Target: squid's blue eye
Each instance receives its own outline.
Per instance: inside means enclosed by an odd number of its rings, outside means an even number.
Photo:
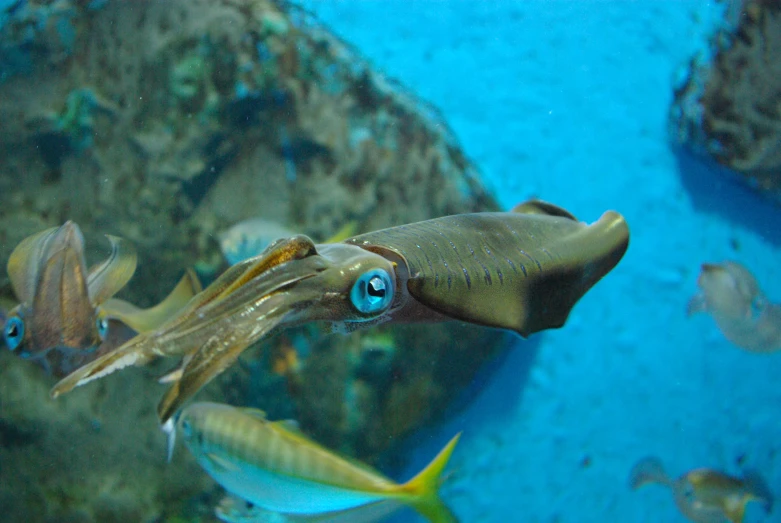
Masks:
[[[12,317],[7,320],[4,328],[4,332],[3,332],[6,345],[12,351],[16,350],[20,345],[23,339],[25,330],[24,321],[18,317]]]
[[[101,341],[104,340],[108,332],[109,324],[108,319],[104,318],[98,317],[96,321],[96,327]]]
[[[366,272],[360,276],[354,284],[350,294],[350,298],[353,306],[361,313],[373,313],[381,311],[387,308],[390,304],[392,300],[394,291],[393,285],[393,281],[387,271],[380,269],[375,269]]]

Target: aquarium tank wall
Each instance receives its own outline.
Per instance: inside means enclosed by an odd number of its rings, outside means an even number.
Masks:
[[[775,497],[781,493],[778,450],[781,358],[781,6],[776,0],[498,0],[494,1],[392,0],[0,0],[0,433],[0,522],[414,522],[781,522]]]

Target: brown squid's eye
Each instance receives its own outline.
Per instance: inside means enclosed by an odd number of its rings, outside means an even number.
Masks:
[[[360,275],[352,287],[350,294],[350,299],[352,304],[359,312],[369,314],[383,311],[389,306],[392,300],[394,290],[393,285],[393,281],[387,271],[380,269],[373,269]]]

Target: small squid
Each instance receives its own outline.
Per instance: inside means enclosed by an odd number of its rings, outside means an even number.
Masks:
[[[84,254],[84,238],[77,224],[69,220],[62,226],[45,230],[23,240],[12,252],[7,268],[13,289],[20,303],[10,311],[3,328],[3,336],[7,348],[21,357],[33,360],[55,377],[63,377],[85,364],[113,351],[138,333],[155,329],[182,307],[195,294],[201,290],[197,278],[190,271],[163,302],[149,309],[140,309],[125,301],[112,298],[128,281],[135,271],[137,259],[135,250],[129,243],[115,236],[107,236],[111,244],[111,253],[107,259],[87,270]]]
[[[525,337],[539,331],[563,326],[574,304],[620,261],[628,246],[629,232],[624,217],[610,210],[591,226],[581,222],[566,211],[548,203],[534,200],[517,206],[513,211],[453,215],[358,235],[338,243],[316,245],[303,234],[274,242],[260,255],[233,266],[187,304],[182,312],[159,328],[139,336],[60,381],[52,390],[53,397],[130,365],[142,365],[161,355],[183,357],[181,368],[166,379],[172,383],[157,409],[161,422],[166,423],[180,407],[204,385],[233,364],[245,348],[279,329],[314,321],[330,323],[335,331],[347,332],[385,322],[434,322],[456,320],[514,331]]]

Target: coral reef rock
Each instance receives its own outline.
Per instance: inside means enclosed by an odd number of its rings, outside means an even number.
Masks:
[[[0,209],[0,263],[4,263],[13,246],[32,232],[73,218],[92,239],[109,232],[135,241],[142,261],[135,283],[143,290],[134,298],[151,303],[164,292],[150,279],[176,278],[184,267],[200,261],[205,267],[220,260],[215,233],[241,220],[259,215],[326,238],[348,220],[357,220],[367,230],[458,212],[496,209],[496,203],[481,186],[478,175],[435,110],[371,68],[353,49],[328,33],[303,11],[261,0],[140,0],[131,2],[74,3],[57,23],[74,35],[66,56],[32,53],[24,56],[39,60],[26,68],[16,67],[0,82]]]
[[[733,0],[726,12],[725,23],[712,38],[709,58],[698,57],[691,60],[684,82],[676,89],[670,115],[670,126],[673,140],[693,150],[707,155],[738,173],[752,186],[781,202],[781,4],[776,0]]]

